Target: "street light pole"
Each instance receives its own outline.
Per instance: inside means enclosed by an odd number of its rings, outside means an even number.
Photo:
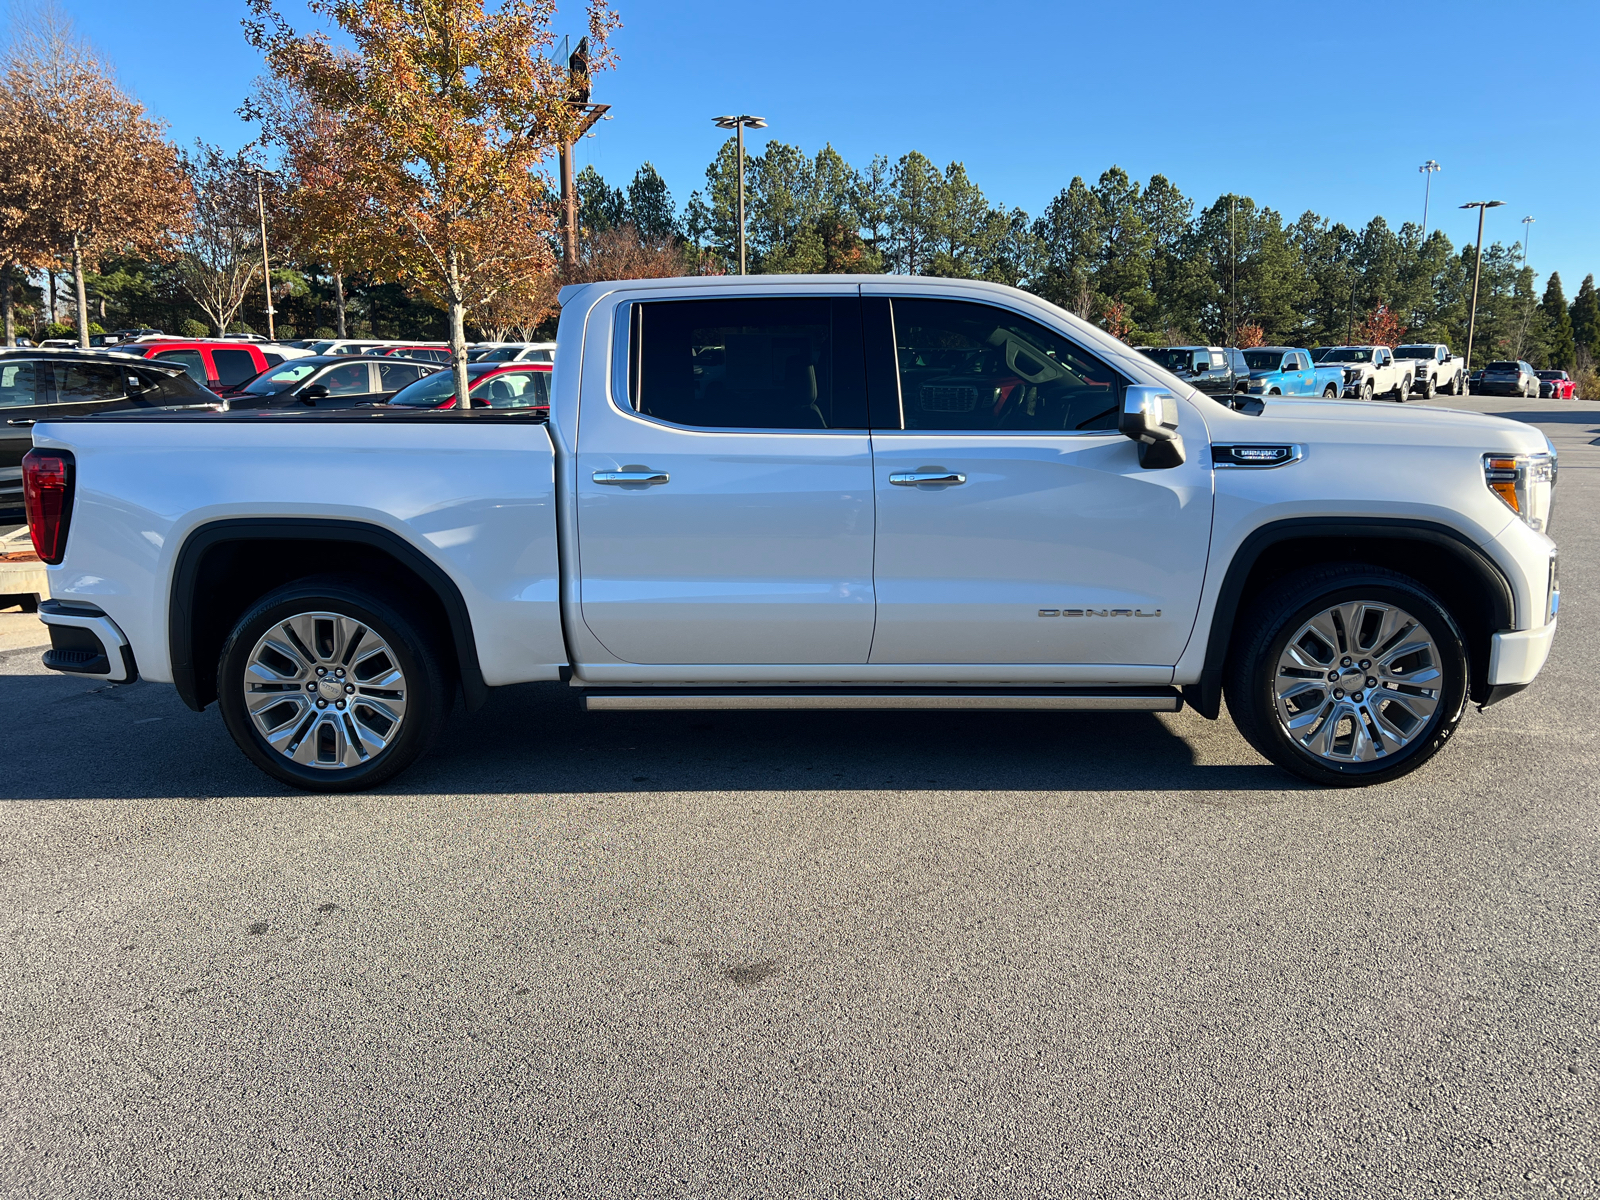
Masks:
[[[1487,208],[1503,206],[1504,202],[1496,200],[1485,202],[1470,202],[1459,206],[1463,209],[1477,208],[1479,213],[1476,249],[1476,257],[1469,322],[1469,330],[1465,356],[1464,373],[1467,377],[1469,390],[1477,304],[1481,271],[1482,245],[1484,214]]]
[[[1417,169],[1425,175],[1425,200],[1421,239],[1424,243],[1426,240],[1429,205],[1429,201],[1431,194],[1431,174],[1442,169],[1436,161],[1430,159]]]
[[[264,208],[263,176],[268,173],[258,168],[257,172],[258,194],[258,211],[260,219],[261,240],[263,260],[264,283],[266,296],[265,308],[268,330],[268,341],[275,341],[274,309],[272,296],[266,222]]]
[[[759,129],[768,127],[765,119],[747,114],[717,116],[712,120],[719,128],[736,130],[738,173],[737,208],[737,243],[740,275],[746,274],[745,173],[744,128]]]
[[[1528,266],[1528,253],[1529,235],[1531,232],[1531,224],[1535,223],[1536,219],[1530,215],[1523,218],[1521,222],[1524,226],[1524,266]]]

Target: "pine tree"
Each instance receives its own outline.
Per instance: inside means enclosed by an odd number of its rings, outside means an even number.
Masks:
[[[1597,294],[1594,275],[1590,273],[1583,281],[1570,310],[1570,318],[1575,346],[1585,351],[1591,359],[1600,358],[1600,298]]]
[[[1552,273],[1549,278],[1542,302],[1547,322],[1545,339],[1546,349],[1545,363],[1548,367],[1571,370],[1575,367],[1575,346],[1573,325],[1558,273]]]
[[[679,236],[679,224],[670,192],[665,181],[650,162],[646,162],[639,168],[627,190],[627,215],[641,239],[650,242],[665,242]]]

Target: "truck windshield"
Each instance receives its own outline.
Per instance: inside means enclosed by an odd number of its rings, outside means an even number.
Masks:
[[[1373,352],[1371,348],[1357,347],[1340,347],[1332,350],[1321,360],[1325,362],[1367,363],[1373,361]]]
[[[1436,346],[1431,344],[1421,344],[1419,345],[1407,345],[1396,348],[1394,354],[1397,359],[1430,359],[1435,356]]]
[[[1283,360],[1284,356],[1281,351],[1248,350],[1243,353],[1247,365],[1251,371],[1274,371],[1278,369]]]

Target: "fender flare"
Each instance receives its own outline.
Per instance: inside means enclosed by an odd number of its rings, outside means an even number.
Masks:
[[[1182,686],[1186,702],[1208,719],[1216,719],[1220,712],[1224,663],[1245,584],[1264,551],[1284,541],[1312,538],[1374,538],[1412,540],[1437,546],[1452,554],[1468,577],[1481,586],[1490,601],[1496,626],[1501,630],[1515,627],[1515,607],[1512,589],[1503,572],[1467,536],[1441,523],[1409,518],[1286,518],[1263,525],[1245,537],[1228,566],[1213,610],[1200,682]],[[1474,666],[1473,675],[1487,668],[1487,660]]]
[[[373,523],[337,518],[221,518],[199,525],[186,536],[175,557],[168,602],[168,652],[174,685],[185,705],[195,711],[204,711],[197,684],[193,639],[196,593],[200,566],[211,548],[234,541],[307,540],[354,542],[380,550],[414,572],[436,595],[445,613],[467,710],[475,711],[487,700],[488,688],[483,678],[469,612],[459,588],[446,572],[418,548],[393,531]]]

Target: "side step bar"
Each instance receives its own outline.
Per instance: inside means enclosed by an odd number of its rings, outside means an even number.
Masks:
[[[1075,688],[949,689],[927,688],[867,688],[751,689],[589,689],[584,692],[585,708],[591,711],[690,710],[870,710],[897,709],[1127,711],[1177,712],[1184,705],[1179,689],[1168,687],[1116,689]]]

